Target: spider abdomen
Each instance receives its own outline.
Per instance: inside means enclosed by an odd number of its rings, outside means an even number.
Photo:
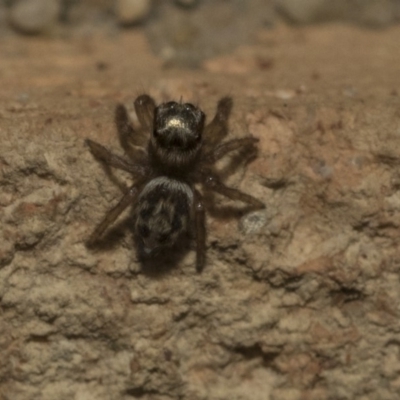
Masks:
[[[165,176],[160,176],[149,181],[145,186],[139,196],[136,211],[135,231],[138,241],[139,248],[145,254],[149,255],[164,247],[169,247],[173,245],[182,234],[188,230],[190,221],[190,212],[193,201],[193,192],[190,186],[185,182]]]

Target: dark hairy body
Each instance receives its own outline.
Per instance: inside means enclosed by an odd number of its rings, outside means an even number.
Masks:
[[[226,96],[218,102],[217,111],[211,122],[205,125],[205,115],[200,109],[189,103],[167,102],[157,106],[149,95],[140,95],[133,104],[141,127],[134,128],[129,120],[127,112],[123,105],[116,106],[115,119],[121,145],[130,160],[117,156],[98,143],[88,139],[86,141],[94,157],[109,166],[126,171],[132,174],[134,182],[116,206],[108,212],[89,238],[88,245],[92,244],[99,240],[107,229],[129,205],[134,205],[134,229],[137,246],[141,256],[150,256],[162,249],[174,246],[182,235],[194,229],[196,241],[196,270],[201,271],[205,264],[206,242],[205,207],[202,194],[195,185],[202,185],[203,190],[212,190],[233,200],[238,200],[249,205],[254,209],[264,208],[264,204],[254,197],[223,184],[214,168],[215,163],[229,153],[242,149],[255,150],[256,138],[246,137],[221,143],[228,133],[227,121],[232,107],[232,99]],[[143,140],[143,133],[147,138],[147,145]]]

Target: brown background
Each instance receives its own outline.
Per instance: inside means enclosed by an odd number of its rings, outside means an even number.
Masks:
[[[308,400],[341,399],[396,400],[400,391],[400,267],[399,236],[400,214],[400,27],[375,32],[337,24],[317,27],[289,28],[279,24],[274,30],[261,30],[254,45],[242,45],[230,54],[205,60],[197,70],[167,68],[151,53],[141,29],[127,31],[113,37],[100,35],[65,39],[15,36],[0,39],[0,236],[0,398],[16,400],[197,399]],[[231,120],[231,137],[251,134],[259,138],[259,157],[245,168],[241,164],[226,182],[263,200],[267,210],[237,218],[221,219],[214,213],[208,217],[208,262],[203,274],[195,274],[193,251],[166,273],[147,274],[137,261],[129,228],[129,214],[124,214],[107,249],[88,251],[83,243],[107,209],[119,200],[121,192],[83,145],[86,137],[97,140],[120,154],[112,115],[116,102],[123,102],[133,112],[132,100],[145,91],[159,102],[182,98],[200,105],[210,117],[219,98],[229,93],[236,101]],[[236,205],[215,196],[218,207]],[[114,173],[121,181],[130,182],[128,175]]]

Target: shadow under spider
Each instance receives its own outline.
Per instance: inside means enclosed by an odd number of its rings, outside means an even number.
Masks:
[[[192,250],[190,244],[191,240],[189,235],[185,235],[179,242],[179,245],[160,250],[157,254],[150,256],[140,254],[138,246],[135,245],[141,267],[141,273],[150,277],[160,277],[166,274],[173,269],[180,265],[180,261],[186,256],[188,252]]]

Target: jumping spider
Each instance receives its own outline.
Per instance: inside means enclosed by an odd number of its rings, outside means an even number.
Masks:
[[[88,244],[93,244],[130,204],[134,204],[134,230],[139,254],[150,256],[159,250],[176,244],[183,234],[189,232],[194,225],[196,236],[196,267],[199,272],[204,268],[206,245],[205,208],[202,195],[194,184],[203,184],[203,190],[212,190],[229,198],[243,202],[255,209],[264,208],[264,204],[257,199],[236,189],[225,186],[220,180],[213,166],[216,162],[229,153],[241,149],[255,150],[256,138],[247,137],[220,143],[228,133],[227,122],[232,106],[232,99],[226,96],[218,102],[216,114],[211,122],[205,126],[205,115],[200,109],[189,103],[168,102],[157,106],[149,95],[141,95],[134,102],[135,110],[142,129],[134,129],[129,121],[127,111],[121,104],[116,107],[115,118],[121,145],[132,161],[127,160],[112,153],[100,144],[88,139],[86,141],[94,157],[109,166],[123,170],[132,174],[135,180],[119,202],[108,212],[89,238]],[[146,148],[140,143],[141,131],[150,134]]]

